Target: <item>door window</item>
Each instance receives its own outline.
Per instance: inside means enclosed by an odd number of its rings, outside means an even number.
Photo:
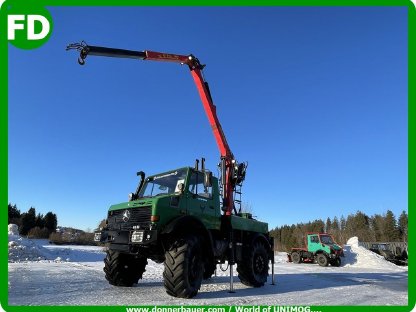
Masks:
[[[311,236],[311,243],[319,243],[319,241],[318,236],[314,235],[315,236]]]
[[[193,194],[195,194],[199,196],[204,198],[211,199],[212,197],[212,187],[205,187],[204,184],[204,176],[202,172],[192,172],[190,180],[188,186],[188,191]]]

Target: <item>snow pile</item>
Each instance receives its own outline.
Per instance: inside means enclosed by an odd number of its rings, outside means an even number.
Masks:
[[[8,232],[9,242],[8,244],[9,248],[12,248],[17,246],[19,244],[14,240],[18,240],[20,238],[18,230],[18,226],[15,224],[9,224],[8,227]]]
[[[37,245],[31,240],[20,237],[14,240],[10,240],[9,236],[8,253],[8,262],[18,262],[37,261],[46,260],[44,253],[43,247]]]
[[[341,260],[345,265],[345,267],[353,266],[351,267],[368,268],[372,268],[392,270],[404,270],[392,263],[386,260],[381,256],[359,245],[358,237],[353,237],[348,240],[346,245],[344,245],[344,253],[345,257]]]
[[[8,234],[11,235],[19,235],[18,228],[19,227],[15,224],[9,224],[8,227]]]
[[[50,244],[42,246],[48,251],[50,259],[55,259],[55,261],[60,261],[81,262],[98,262],[102,264],[105,257],[105,248],[97,246],[73,245],[55,245]]]
[[[34,240],[24,238],[18,235],[18,227],[14,224],[10,224],[8,227],[8,262],[18,262],[37,261],[46,260],[45,253],[46,250],[41,246],[35,243]]]
[[[8,238],[9,241],[8,246],[8,263],[23,262],[53,262],[57,263],[66,262],[75,262],[103,261],[105,254],[102,247],[92,246],[72,246],[62,245],[58,246],[49,244],[49,241],[45,239],[30,239],[22,237],[18,234],[17,225],[9,225],[8,230],[9,233]]]

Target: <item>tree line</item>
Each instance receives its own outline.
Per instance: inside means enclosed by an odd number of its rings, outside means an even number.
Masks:
[[[408,238],[408,215],[404,210],[397,219],[392,211],[388,210],[383,214],[376,214],[369,216],[360,211],[349,215],[345,218],[343,215],[339,218],[335,216],[332,219],[328,217],[325,221],[319,219],[306,223],[301,223],[277,227],[270,231],[270,235],[275,239],[275,249],[281,251],[288,251],[293,247],[303,247],[305,243],[305,233],[310,232],[324,232],[332,234],[336,242],[344,245],[350,237],[357,236],[360,242],[407,242]]]
[[[14,224],[18,225],[20,234],[26,236],[37,238],[48,238],[52,233],[56,232],[57,226],[57,215],[51,212],[48,212],[44,215],[40,213],[36,214],[36,210],[34,207],[30,207],[28,211],[21,213],[15,204],[8,203],[8,224]]]

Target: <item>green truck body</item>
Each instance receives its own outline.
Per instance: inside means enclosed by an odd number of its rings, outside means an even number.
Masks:
[[[333,266],[341,266],[341,257],[343,257],[343,249],[336,243],[331,235],[326,233],[307,233],[305,241],[306,241],[306,247],[300,248],[292,248],[291,252],[288,254],[289,260],[295,263],[308,262],[316,262],[322,266],[327,266],[330,264]]]
[[[244,284],[256,287],[263,286],[268,276],[268,262],[273,260],[273,241],[268,232],[268,224],[254,219],[250,213],[239,213],[228,216],[222,215],[218,178],[191,167],[185,167],[146,177],[136,199],[113,205],[109,208],[105,227],[95,233],[95,240],[108,244],[108,253],[105,264],[106,277],[111,284],[118,286],[131,286],[141,278],[148,259],[165,264],[164,276],[166,289],[169,294],[179,297],[193,297],[197,293],[200,283],[195,285],[190,284],[186,291],[177,293],[172,291],[176,287],[170,287],[169,273],[172,267],[167,262],[172,255],[172,247],[184,240],[193,243],[200,254],[197,258],[201,265],[196,268],[202,272],[193,274],[192,279],[210,278],[218,263],[236,264],[240,279]],[[126,262],[137,268],[123,269]],[[209,183],[204,182],[207,176],[210,179]],[[124,269],[126,275],[120,274]]]

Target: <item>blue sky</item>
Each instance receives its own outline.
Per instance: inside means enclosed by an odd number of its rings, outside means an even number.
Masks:
[[[219,117],[231,148],[238,161],[249,161],[243,200],[251,204],[255,215],[269,222],[270,227],[350,214],[360,210],[370,215],[391,209],[397,216],[407,207],[407,9],[403,7],[313,7],[225,8],[62,7],[49,9],[54,20],[54,29],[50,41],[39,49],[24,51],[9,45],[9,201],[16,204],[22,212],[33,206],[41,213],[52,211],[58,215],[59,225],[94,229],[111,204],[125,201],[129,192],[135,190],[137,183],[136,170],[152,174],[193,164],[195,158],[205,157],[209,168],[215,171],[219,158],[217,147],[188,69],[181,65],[120,59],[88,57],[85,66],[78,66],[76,52],[65,52],[66,44],[83,40],[92,45],[196,55],[207,66],[204,72],[210,86]]]

